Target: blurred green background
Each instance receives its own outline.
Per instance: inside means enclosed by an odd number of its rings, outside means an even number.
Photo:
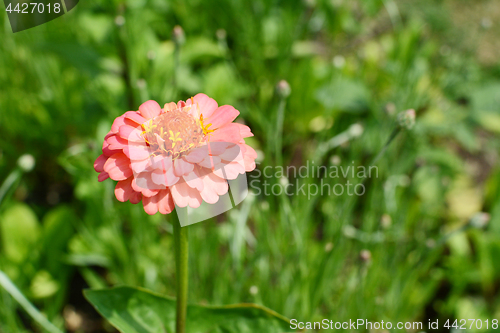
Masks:
[[[314,159],[318,165],[366,165],[382,148],[395,126],[397,113],[410,108],[416,109],[416,126],[399,134],[378,163],[380,177],[367,180],[365,195],[361,196],[253,196],[226,214],[190,227],[190,301],[203,304],[259,303],[297,321],[366,319],[374,321],[419,321],[469,318],[484,319],[500,318],[500,23],[500,0],[391,0],[267,1],[263,0],[103,1],[85,0],[64,16],[43,25],[13,35],[5,12],[0,15],[0,186],[0,268],[50,321],[70,332],[113,332],[82,296],[82,289],[121,285],[141,286],[168,295],[175,295],[172,228],[168,216],[147,216],[141,206],[115,200],[113,180],[98,183],[93,163],[114,118],[152,98],[162,103],[186,99],[202,91],[222,104],[233,104],[256,136],[247,142],[259,151],[259,169],[274,165],[301,166]],[[41,332],[40,328],[0,286],[0,332]],[[171,32],[177,24],[185,31],[185,42],[177,53]],[[281,99],[275,87],[282,78],[291,84],[291,96]],[[348,141],[320,153],[330,139],[342,133]],[[22,154],[32,154],[36,164],[30,172],[28,157],[18,161]],[[318,177],[297,180],[302,184],[320,184]],[[279,110],[284,112],[283,131],[279,132]],[[354,123],[361,135],[351,135]],[[276,149],[276,140],[283,142],[283,149]]]

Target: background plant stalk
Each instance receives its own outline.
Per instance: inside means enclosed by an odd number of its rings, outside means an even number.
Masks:
[[[187,310],[188,286],[188,231],[187,227],[181,227],[179,222],[176,218],[173,222],[175,254],[176,270],[176,297],[177,301],[176,314],[176,333],[185,333],[186,318]]]

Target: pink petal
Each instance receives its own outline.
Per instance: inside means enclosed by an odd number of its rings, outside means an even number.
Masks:
[[[191,150],[188,154],[183,157],[187,162],[194,163],[198,163],[208,156],[208,148],[207,146],[203,146]]]
[[[218,141],[238,143],[242,138],[241,134],[240,133],[240,129],[239,124],[235,123],[231,123],[223,126],[211,133],[210,138],[211,141]]]
[[[233,145],[233,143],[227,142],[208,142],[207,144],[210,155],[212,155],[213,156],[222,154],[230,145]]]
[[[219,199],[219,195],[213,190],[204,190],[199,193],[204,201],[210,204],[215,204]]]
[[[222,160],[230,162],[233,161],[240,160],[244,159],[241,153],[241,148],[237,145],[233,145],[232,147],[228,147],[222,154],[219,154],[219,156]]]
[[[120,116],[116,118],[115,119],[111,127],[111,132],[114,133],[118,133],[120,127],[125,124],[124,120],[125,116],[123,115]]]
[[[198,208],[201,204],[203,201],[202,199],[199,191],[190,188],[190,196],[189,203],[188,203],[191,208]]]
[[[138,192],[134,192],[131,197],[130,200],[130,201],[132,204],[136,204],[140,202],[142,199],[143,198],[142,193]]]
[[[122,153],[116,153],[111,156],[105,163],[103,168],[109,175],[113,180],[124,180],[130,177],[133,173],[130,167],[130,161],[127,156]]]
[[[203,183],[203,182],[199,175],[197,175],[194,171],[184,176],[183,177],[184,181],[188,184],[188,186],[192,188],[196,188],[198,191],[202,191],[204,186]]]
[[[151,177],[153,182],[158,185],[166,187],[172,186],[178,182],[180,178],[174,174],[174,171],[172,167],[171,167],[166,170],[159,169],[155,169],[152,173]]]
[[[226,179],[232,180],[237,178],[239,174],[244,174],[245,172],[245,167],[239,163],[235,162],[231,162],[231,163],[226,164],[221,167],[214,170],[214,174],[221,178]]]
[[[240,114],[235,108],[229,105],[225,105],[216,109],[214,112],[204,123],[211,124],[210,129],[216,129],[226,124],[232,123],[235,118]]]
[[[202,201],[201,194],[197,190],[190,188],[185,182],[180,182],[171,187],[171,191],[175,204],[180,207],[185,207],[189,205],[190,207],[195,208],[199,207]]]
[[[130,143],[123,148],[123,153],[128,156],[131,160],[136,161],[141,161],[146,159],[150,157],[153,152],[151,150],[147,145],[138,143]]]
[[[172,212],[175,207],[172,195],[169,190],[163,190],[159,192],[158,197],[159,195],[158,206],[159,212],[162,214],[168,214]]]
[[[213,99],[204,94],[200,93],[193,97],[194,102],[199,106],[201,114],[202,114],[204,119],[206,119],[210,117],[214,112],[217,108],[218,106],[217,102]],[[191,100],[187,100],[185,105],[190,105],[192,104]]]
[[[116,184],[115,191],[115,195],[118,200],[122,202],[125,202],[129,200],[132,196],[134,192],[131,185],[133,178],[134,177],[131,177],[125,180],[121,181],[120,181]]]
[[[101,172],[98,176],[98,181],[101,182],[109,178],[109,174],[106,172]]]
[[[142,193],[144,197],[151,197],[156,195],[159,191],[159,189],[156,189],[155,186],[150,178],[152,177],[146,173],[141,173],[138,177],[134,178],[132,182],[131,183],[132,189],[137,192],[141,192]]]
[[[204,201],[208,203],[214,203],[218,201],[220,195],[224,195],[228,190],[228,185],[227,181],[219,177],[212,173],[203,178],[204,185],[204,189],[200,193]]]
[[[127,140],[131,142],[144,143],[145,143],[145,140],[141,133],[142,133],[140,127],[134,127],[127,125],[122,125],[120,128],[118,133],[122,138]]]
[[[158,211],[158,202],[159,196],[157,195],[150,197],[143,197],[143,205],[144,209],[147,214],[152,215],[156,214]]]
[[[146,119],[140,115],[140,113],[136,111],[129,111],[124,114],[126,119],[128,119],[132,121],[137,125],[142,125],[148,119]]]
[[[110,145],[107,147],[111,150],[122,150],[127,147],[128,143],[129,142],[125,139],[119,136],[115,135],[112,135],[106,139],[106,142]]]
[[[103,172],[104,170],[103,168],[105,163],[108,158],[109,157],[102,154],[95,160],[94,164],[94,168],[96,172]]]
[[[115,135],[117,133],[113,133],[112,131],[109,131],[104,138],[104,142],[105,141],[111,136]]]
[[[246,144],[242,144],[240,145],[239,145],[244,155],[248,155],[250,157],[255,158],[253,159],[257,158],[257,152],[250,146]]]
[[[181,158],[178,158],[174,160],[174,174],[179,177],[185,174],[187,174],[193,171],[194,166],[193,164],[186,161]]]
[[[139,111],[140,113],[144,118],[149,119],[153,118],[159,115],[161,111],[161,107],[160,106],[157,102],[153,100],[150,100],[145,102],[139,107]]]
[[[105,141],[103,142],[102,151],[103,155],[107,156],[108,157],[112,155],[117,152],[118,151],[116,151],[109,149],[109,144]]]
[[[255,161],[256,157],[257,159],[257,154],[255,150],[250,146],[245,144],[243,144],[238,146],[242,147],[241,148],[243,152],[243,160],[245,167],[245,172],[249,172],[255,169],[256,166]]]
[[[167,112],[177,109],[177,104],[174,102],[169,102],[171,103],[166,103],[164,106],[164,112]]]
[[[241,124],[235,123],[239,128],[241,137],[244,138],[254,136],[254,134],[253,134],[248,126]]]
[[[245,166],[245,170],[246,172],[250,172],[254,170],[256,167],[256,165],[255,160],[247,156],[245,156],[244,159]]]
[[[213,169],[221,162],[221,159],[217,156],[208,156],[201,162],[197,164],[199,165],[206,168]]]
[[[151,159],[145,159],[141,161],[131,160],[131,167],[135,173],[141,173],[146,171],[150,165]]]
[[[167,170],[172,167],[172,157],[170,156],[165,157],[161,155],[160,155],[153,157],[151,165],[153,169]]]

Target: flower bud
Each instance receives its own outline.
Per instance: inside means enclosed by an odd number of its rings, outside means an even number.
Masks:
[[[226,30],[221,28],[216,31],[216,36],[218,40],[225,40],[227,36],[227,34]]]
[[[351,125],[348,130],[351,137],[354,138],[361,136],[364,130],[363,126],[360,124],[356,123],[352,125]]]
[[[414,125],[415,123],[416,114],[414,109],[410,109],[399,113],[397,117],[398,125],[402,128],[410,130]]]
[[[372,261],[371,260],[372,256],[370,251],[365,249],[360,252],[360,257],[361,261],[366,262]]]
[[[185,34],[181,26],[177,25],[174,28],[172,33],[172,37],[174,41],[177,45],[183,45],[185,42]]]
[[[115,24],[118,26],[123,26],[125,23],[125,18],[121,15],[119,15],[115,17]]]
[[[280,96],[282,98],[287,98],[291,93],[291,88],[289,84],[286,80],[281,80],[277,85],[277,92]]]
[[[477,213],[471,218],[469,222],[471,226],[471,227],[475,228],[480,229],[484,228],[488,223],[490,220],[490,215],[487,213],[480,212],[478,213]]]
[[[249,291],[251,295],[255,295],[258,294],[259,290],[257,286],[253,285],[255,286],[251,286],[249,290]]]
[[[24,154],[18,159],[17,163],[20,168],[25,172],[29,172],[32,171],[35,165],[35,160],[33,156],[29,154]]]
[[[381,218],[380,225],[381,223],[382,228],[387,229],[391,226],[392,222],[392,220],[391,216],[387,214],[383,214]]]

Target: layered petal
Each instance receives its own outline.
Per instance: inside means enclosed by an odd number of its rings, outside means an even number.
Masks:
[[[127,201],[131,198],[135,191],[133,189],[131,185],[133,180],[133,177],[129,177],[128,179],[121,181],[118,182],[115,188],[115,195],[118,200],[122,202],[126,202]]]
[[[104,165],[108,158],[108,157],[102,154],[96,159],[96,160],[94,163],[94,168],[96,172],[100,173],[104,171]]]
[[[171,190],[162,190],[158,195],[158,211],[162,214],[168,214],[172,212],[174,210],[175,206],[172,195],[170,191]]]
[[[130,200],[130,201],[132,204],[136,204],[140,202],[142,199],[142,193],[138,192],[134,192],[131,197]]]
[[[230,123],[223,126],[211,133],[210,138],[211,141],[218,141],[238,143],[243,138],[240,131],[240,126],[245,126],[243,125],[234,123]]]
[[[125,118],[131,121],[137,125],[142,125],[147,119],[142,116],[139,112],[135,111],[129,111],[124,114]]]
[[[110,178],[114,180],[124,180],[128,178],[133,174],[132,170],[130,166],[130,161],[125,154],[121,153],[116,153],[109,157],[104,165],[103,169],[108,173]]]
[[[124,150],[128,145],[128,140],[116,135],[112,135],[106,139],[106,141],[108,144],[108,148],[111,150]]]
[[[118,133],[120,127],[125,124],[125,113],[124,115],[117,117],[113,122],[113,123],[111,127],[111,132],[114,133]]]
[[[243,159],[245,167],[245,171],[248,172],[252,171],[256,168],[255,159],[257,158],[257,154],[255,150],[252,147],[245,144],[239,144],[240,147],[243,152]]]
[[[236,179],[239,175],[254,169],[257,155],[254,149],[245,144],[244,139],[253,135],[248,126],[233,122],[240,113],[235,108],[229,105],[219,107],[216,101],[204,94],[198,94],[187,101],[172,102],[165,104],[163,110],[157,102],[151,100],[142,104],[137,111],[128,111],[114,120],[110,131],[103,140],[102,153],[94,162],[94,169],[99,173],[98,180],[102,181],[108,178],[118,181],[115,188],[115,196],[121,202],[129,201],[134,204],[142,202],[146,214],[170,214],[176,206],[196,208],[204,201],[211,204],[218,202],[220,196],[228,192],[228,180]]]
[[[240,113],[233,107],[229,105],[225,105],[216,109],[210,117],[206,119],[207,124],[211,124],[210,129],[216,129],[225,125],[233,122]]]
[[[200,93],[196,95],[193,98],[186,101],[186,105],[198,104],[199,110],[204,119],[206,119],[210,117],[218,107],[218,106],[217,102],[213,99],[204,94]]]
[[[231,162],[226,164],[225,164],[221,167],[214,170],[213,173],[221,178],[225,179],[232,180],[237,178],[239,174],[244,174],[245,172],[245,166],[240,163],[236,162]]]
[[[219,196],[226,194],[228,190],[228,185],[227,181],[223,179],[212,173],[208,173],[203,179],[204,187],[200,194],[204,200],[208,203],[212,204],[218,201]]]
[[[179,182],[170,188],[175,204],[181,207],[185,207],[189,205],[192,208],[196,208],[201,205],[202,199],[199,191],[190,187],[184,182]]]
[[[162,110],[160,106],[157,102],[153,100],[151,100],[144,102],[139,108],[139,112],[143,118],[144,117],[147,120],[153,118],[157,116],[161,113]]]
[[[98,176],[98,181],[101,182],[109,178],[109,174],[106,172],[101,172]]]
[[[143,200],[143,205],[144,209],[147,214],[152,215],[156,214],[158,211],[158,206],[159,196],[157,195],[150,197],[143,197],[142,202]]]
[[[174,174],[179,177],[188,173],[192,172],[194,167],[193,164],[188,162],[181,158],[177,158],[173,163],[174,165]]]
[[[128,125],[125,124],[119,127],[118,135],[127,140],[131,142],[141,143],[145,143],[145,139],[142,135],[142,131],[140,127],[135,127]]]
[[[184,156],[184,158],[187,162],[194,163],[198,163],[205,159],[208,155],[209,153],[208,146],[206,145],[201,147],[200,147],[190,150],[187,155]]]
[[[151,178],[151,174],[145,173],[141,173],[133,179],[131,185],[134,191],[142,193],[143,197],[150,197],[154,196],[158,193],[160,189],[154,185],[154,184]]]

